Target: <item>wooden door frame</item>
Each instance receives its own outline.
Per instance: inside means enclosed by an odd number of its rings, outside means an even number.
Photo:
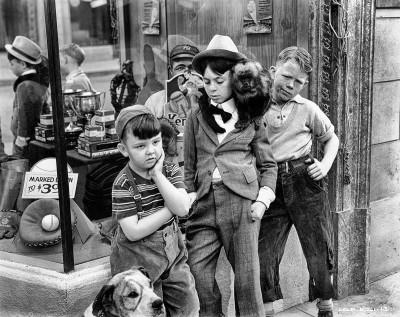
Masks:
[[[335,288],[339,299],[354,294],[364,294],[369,292],[370,207],[371,127],[374,23],[375,11],[374,0],[353,1],[349,0],[310,0],[310,18],[309,23],[310,35],[309,46],[315,67],[311,75],[309,91],[310,99],[317,103],[332,121],[340,141],[340,149],[328,177],[330,204],[334,219],[336,267],[334,277]],[[317,148],[316,155],[320,154],[321,149]]]

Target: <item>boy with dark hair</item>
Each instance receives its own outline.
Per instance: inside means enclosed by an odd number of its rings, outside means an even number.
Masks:
[[[12,44],[6,44],[5,47],[8,53],[8,58],[11,71],[18,77],[13,86],[15,97],[13,105],[13,114],[11,124],[11,130],[14,136],[14,141],[12,153],[29,159],[29,149],[28,145],[30,140],[34,139],[35,133],[34,129],[36,125],[40,120],[40,115],[42,114],[43,106],[47,98],[48,78],[44,78],[37,70],[42,63],[41,49],[36,43],[25,37],[17,35]]]
[[[165,154],[162,147],[161,128],[159,122],[147,108],[141,105],[135,105],[122,109],[116,121],[116,130],[121,141],[118,145],[119,150],[125,157],[129,157],[129,163],[119,174],[114,182],[112,192],[112,200],[113,218],[118,220],[116,234],[112,240],[110,260],[112,275],[122,272],[134,266],[142,266],[146,268],[153,283],[156,294],[163,298],[169,316],[198,316],[199,304],[193,278],[187,263],[187,253],[181,232],[178,227],[176,217],[187,215],[190,205],[190,199],[186,192],[179,167],[175,164],[164,161]]]
[[[82,69],[81,66],[85,59],[85,53],[79,45],[75,43],[67,44],[60,48],[60,62],[61,70],[67,73],[66,81],[64,86],[64,90],[69,89],[75,90],[80,89],[87,91],[95,91],[89,79]]]
[[[271,92],[271,103],[264,117],[267,123],[267,133],[278,168],[278,178],[276,192],[276,198],[262,219],[259,240],[259,247],[261,274],[261,285],[266,316],[273,316],[273,301],[283,298],[279,283],[279,267],[291,227],[294,225],[298,234],[307,263],[310,276],[310,300],[318,299],[319,317],[332,317],[334,291],[332,282],[333,258],[332,223],[327,194],[322,181],[330,169],[338,151],[339,141],[334,131],[334,127],[329,119],[315,103],[300,96],[300,92],[308,82],[308,77],[312,70],[312,60],[310,54],[302,48],[288,47],[279,54],[276,64],[269,69],[273,82]],[[310,156],[313,137],[324,146],[324,158],[320,161]]]
[[[234,284],[236,304],[236,316],[250,316],[265,317],[259,280],[260,272],[258,253],[258,237],[260,221],[265,211],[275,198],[276,172],[277,168],[266,136],[265,125],[255,123],[261,120],[262,116],[253,117],[241,107],[233,92],[233,67],[247,58],[240,53],[230,37],[216,34],[209,44],[206,50],[196,55],[193,60],[193,68],[203,76],[205,93],[199,98],[199,103],[190,110],[185,126],[184,139],[184,171],[185,181],[193,206],[187,222],[186,236],[189,255],[189,264],[195,279],[200,301],[200,316],[222,316],[221,294],[215,279],[217,262],[222,246],[235,274]],[[238,127],[239,119],[245,117],[249,118]]]

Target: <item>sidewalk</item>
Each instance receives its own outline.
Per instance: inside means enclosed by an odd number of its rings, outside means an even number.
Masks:
[[[84,72],[89,76],[99,76],[111,74],[115,74],[119,73],[120,69],[119,61],[118,57],[113,59],[98,61],[92,61],[94,62],[85,61],[82,65]],[[16,79],[15,75],[11,71],[9,68],[9,62],[8,64],[7,54],[1,51],[0,56],[0,86],[12,85]]]
[[[376,317],[395,317],[400,316],[400,272],[394,274],[372,283],[371,284],[369,293],[365,295],[350,296],[343,299],[334,301],[334,316],[363,317],[367,316]],[[284,311],[276,314],[276,317],[308,317],[310,316],[317,317],[316,301],[301,304]]]

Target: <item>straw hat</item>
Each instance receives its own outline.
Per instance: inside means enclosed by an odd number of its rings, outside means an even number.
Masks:
[[[233,61],[239,61],[247,58],[246,56],[238,51],[238,50],[232,39],[228,36],[220,35],[216,34],[212,39],[205,50],[196,55],[193,60],[192,64],[194,69],[199,72],[198,66],[204,59],[212,57],[217,57],[227,59]]]
[[[21,60],[34,65],[41,63],[42,59],[41,58],[41,48],[35,43],[29,39],[23,36],[16,36],[12,45],[8,44],[5,45],[5,49],[12,55]]]

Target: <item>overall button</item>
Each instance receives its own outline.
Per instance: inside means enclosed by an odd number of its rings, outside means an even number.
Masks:
[[[212,175],[212,172],[210,171],[208,171],[208,175]]]

